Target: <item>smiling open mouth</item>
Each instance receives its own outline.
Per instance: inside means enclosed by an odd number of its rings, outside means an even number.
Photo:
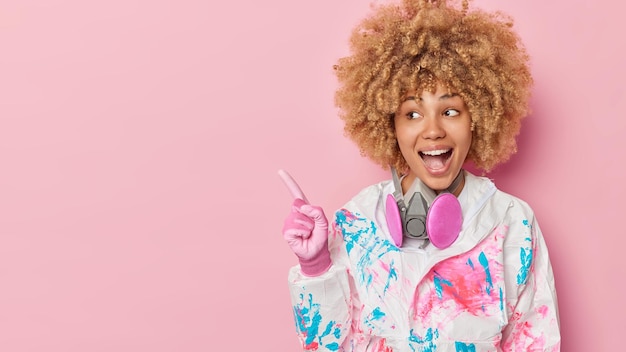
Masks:
[[[433,170],[436,170],[444,168],[447,162],[451,158],[453,149],[441,149],[439,150],[435,150],[419,152],[419,154],[423,161],[426,167]]]

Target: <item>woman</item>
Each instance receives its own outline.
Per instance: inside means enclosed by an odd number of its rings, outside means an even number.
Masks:
[[[335,68],[341,86],[335,95],[347,133],[372,160],[392,170],[392,179],[367,187],[336,212],[330,229],[322,208],[311,205],[288,174],[281,173],[295,199],[282,231],[301,263],[290,271],[289,280],[297,331],[305,351],[558,351],[561,343],[554,280],[546,246],[531,208],[524,201],[501,191],[487,178],[475,176],[462,168],[467,161],[486,171],[507,160],[516,150],[515,136],[519,133],[521,119],[526,116],[532,81],[526,52],[507,17],[470,9],[465,0],[460,6],[443,1],[404,1],[400,4],[383,6],[361,22],[351,37],[351,56],[341,59]]]

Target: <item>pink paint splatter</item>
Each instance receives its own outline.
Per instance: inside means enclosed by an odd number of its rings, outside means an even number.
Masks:
[[[439,263],[433,267],[425,279],[433,284],[429,291],[416,290],[412,306],[414,320],[419,318],[426,319],[431,315],[434,309],[444,310],[448,319],[452,319],[463,311],[478,316],[492,315],[500,312],[501,293],[498,288],[503,286],[503,266],[501,262],[501,241],[507,228],[497,228],[480,244],[470,251]]]
[[[382,338],[384,339],[379,340],[374,347],[373,352],[393,352],[393,350],[391,347],[387,346],[386,345],[386,339]]]
[[[545,305],[543,305],[537,308],[538,315],[539,314],[540,314],[542,318],[546,318],[546,317],[548,313],[548,307]]]
[[[544,336],[535,336],[532,332],[532,324],[527,321],[521,321],[522,315],[520,312],[516,312],[511,318],[509,325],[513,324],[513,328],[511,333],[508,337],[503,347],[505,350],[526,351],[530,351],[545,350],[544,345],[545,347],[546,340]],[[526,346],[529,341],[530,345]]]

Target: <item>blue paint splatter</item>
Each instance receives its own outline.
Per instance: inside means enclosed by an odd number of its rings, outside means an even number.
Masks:
[[[335,342],[331,343],[324,346],[331,351],[335,351],[339,350],[339,346],[338,343]]]
[[[372,320],[379,320],[386,315],[385,314],[385,313],[380,310],[380,307],[378,307],[374,309],[371,314]]]
[[[329,321],[329,322],[326,327],[323,333],[319,336],[320,340],[324,337],[328,335],[330,335],[334,325],[335,325],[334,321]]]
[[[455,346],[456,352],[476,352],[476,347],[473,343],[467,344],[460,342],[456,341],[458,342],[455,342]]]
[[[434,279],[433,279],[435,287],[436,293],[439,299],[442,299],[443,295],[443,288],[442,284],[444,284],[449,287],[452,287],[453,285],[450,281],[443,278],[436,272],[434,272]]]
[[[398,252],[399,250],[395,245],[388,240],[377,236],[377,228],[374,222],[352,213],[345,209],[340,209],[336,214],[336,224],[341,230],[348,254],[354,254],[353,251],[357,248],[359,256],[357,261],[355,270],[358,274],[359,283],[363,285],[368,289],[373,281],[372,268],[373,263],[377,261],[386,254],[392,252]]]
[[[304,295],[300,295],[302,303],[293,307],[297,330],[300,335],[305,337],[305,345],[309,345],[313,343],[319,332],[319,325],[322,319],[319,311],[321,305],[313,303],[312,294],[309,294],[308,306],[305,305],[304,299]]]
[[[386,284],[383,291],[383,297],[390,285],[392,279],[394,279],[396,282],[398,278],[397,273],[397,272],[394,266],[395,262],[396,261],[392,260],[389,265],[389,273]]]
[[[520,258],[521,266],[518,272],[517,279],[517,285],[521,285],[526,283],[528,278],[528,274],[530,270],[532,262],[532,249],[529,247],[520,247]],[[531,238],[526,238],[527,241],[531,242]]]
[[[308,302],[305,302],[303,293],[300,295],[301,303],[293,307],[295,321],[298,334],[303,337],[305,346],[308,346],[312,344],[316,341],[321,345],[324,337],[331,335],[337,339],[340,339],[341,332],[337,324],[332,320],[327,323],[325,328],[321,335],[318,336],[319,332],[320,324],[322,321],[322,317],[320,313],[320,304],[314,303],[312,294],[308,294]],[[334,344],[333,343],[325,345],[327,347]]]
[[[333,336],[338,339],[340,338],[341,334],[341,330],[337,327],[336,327],[333,333]]]
[[[480,252],[478,259],[485,272],[487,286],[486,287],[486,291],[488,295],[490,295],[493,288],[493,284],[491,274],[490,272],[488,260],[484,252]]]
[[[437,347],[435,342],[439,337],[439,332],[437,329],[433,330],[432,328],[428,328],[424,337],[420,337],[414,334],[414,329],[411,329],[410,332],[409,341],[415,343],[419,344],[419,352],[432,352],[436,351]],[[415,346],[414,345],[410,344],[411,350],[416,351]]]
[[[474,265],[471,259],[472,258],[468,258],[467,265],[469,265],[470,266],[473,271],[474,269]]]
[[[378,321],[382,319],[386,316],[386,314],[380,310],[380,307],[376,307],[372,312],[365,317],[364,321],[363,321],[365,325],[369,326],[370,328],[375,329],[376,325],[372,322],[377,321]]]

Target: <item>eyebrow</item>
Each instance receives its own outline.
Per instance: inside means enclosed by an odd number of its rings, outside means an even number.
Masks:
[[[443,100],[459,96],[459,94],[455,93],[448,93],[439,97],[438,100]],[[413,100],[417,101],[418,99],[415,97],[417,96],[407,96],[403,101]],[[422,101],[423,100],[420,96],[418,101]]]

